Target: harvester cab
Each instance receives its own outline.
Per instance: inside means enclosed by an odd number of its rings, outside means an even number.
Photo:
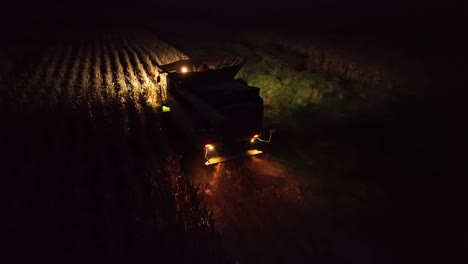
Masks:
[[[200,150],[204,157],[206,165],[211,165],[230,160],[261,154],[262,152],[259,148],[259,144],[270,142],[274,131],[262,132],[263,106],[263,101],[259,94],[259,88],[250,86],[241,81],[234,78],[244,63],[242,58],[235,56],[204,58],[178,61],[168,64],[159,66],[167,75],[167,103],[165,107],[170,108],[171,118],[188,143]]]

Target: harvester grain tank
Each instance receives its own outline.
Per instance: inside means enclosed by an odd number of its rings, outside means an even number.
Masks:
[[[179,129],[184,132],[186,139],[195,147],[200,149],[206,160],[205,164],[210,165],[234,159],[257,155],[263,152],[257,148],[258,141],[263,141],[262,136],[263,101],[259,94],[259,88],[250,86],[240,80],[233,78],[241,68],[244,62],[242,58],[235,56],[225,56],[221,57],[203,58],[177,61],[160,67],[167,75],[167,87],[168,95],[165,107],[169,107],[172,119]],[[267,136],[271,140],[271,130]]]

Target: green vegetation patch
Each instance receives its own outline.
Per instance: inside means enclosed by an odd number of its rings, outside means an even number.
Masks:
[[[283,121],[287,120],[291,115],[309,108],[315,108],[320,105],[327,104],[334,100],[341,100],[343,95],[339,93],[341,88],[339,81],[335,80],[329,80],[321,74],[298,71],[288,66],[263,60],[248,62],[237,76],[247,81],[249,85],[261,88],[261,95],[264,101],[267,110],[265,114],[268,119]]]

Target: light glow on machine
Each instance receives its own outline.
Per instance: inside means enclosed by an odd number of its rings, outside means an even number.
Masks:
[[[258,136],[260,135],[256,134],[251,138],[250,142],[253,143],[260,137]]]
[[[214,148],[215,147],[211,144],[206,144],[205,147],[205,149],[209,150],[213,150]]]

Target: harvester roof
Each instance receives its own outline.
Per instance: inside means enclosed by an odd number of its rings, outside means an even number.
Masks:
[[[161,68],[168,73],[168,78],[172,86],[176,87],[181,90],[188,91],[202,99],[207,103],[214,107],[218,107],[222,106],[247,102],[262,102],[259,93],[259,89],[255,87],[251,87],[239,81],[234,79],[234,77],[243,65],[244,61],[241,57],[235,56],[224,56],[222,57],[198,58],[194,59],[177,61],[170,64],[162,65]],[[197,71],[198,68],[203,68],[199,71]]]

